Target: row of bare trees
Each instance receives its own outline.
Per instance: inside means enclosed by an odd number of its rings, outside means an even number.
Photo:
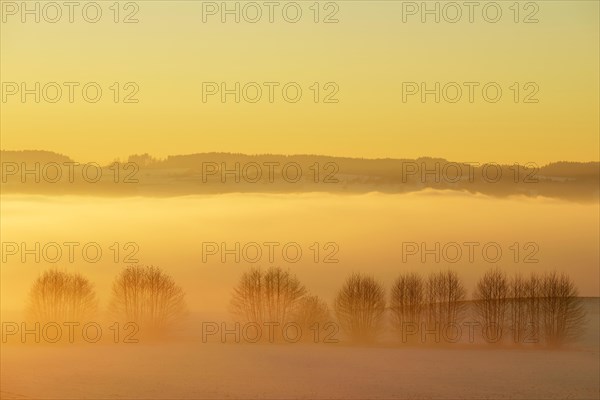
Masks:
[[[184,292],[175,282],[172,277],[165,273],[156,266],[137,266],[126,267],[115,279],[112,286],[112,294],[109,305],[109,315],[119,321],[134,322],[147,333],[161,334],[177,323],[186,312],[186,306]],[[98,316],[98,300],[93,285],[80,274],[56,270],[47,270],[33,284],[29,296],[28,315],[31,320],[42,323],[52,322],[56,323],[90,321]]]
[[[267,270],[252,269],[243,274],[241,280],[234,289],[231,305],[232,312],[241,321],[263,324],[267,322],[284,325],[290,322],[298,323],[302,329],[329,322],[330,312],[326,302],[316,296],[307,294],[307,290],[293,274],[280,268],[273,267]],[[398,327],[407,322],[421,323],[424,317],[428,322],[447,323],[459,320],[464,304],[465,291],[455,272],[442,272],[431,275],[425,283],[418,274],[402,275],[393,286],[391,304],[392,314]],[[334,299],[334,311],[336,319],[343,331],[354,341],[372,341],[383,327],[386,310],[386,293],[383,285],[370,276],[355,273],[350,275]]]
[[[415,273],[404,274],[398,277],[392,287],[390,302],[390,309],[394,326],[401,330],[410,325],[419,327],[424,326],[430,331],[441,331],[453,324],[460,324],[465,317],[466,301],[466,290],[455,271],[441,271],[430,274],[426,279]]]
[[[488,271],[479,281],[474,295],[476,312],[481,322],[489,326],[494,326],[501,330],[510,330],[515,342],[520,342],[526,337],[543,338],[549,345],[559,345],[575,338],[581,334],[585,316],[583,305],[573,281],[564,273],[550,272],[543,274],[533,274],[528,277],[517,275],[510,278],[499,268]]]
[[[424,327],[429,332],[441,332],[449,327],[462,324],[470,311],[483,328],[497,331],[492,337],[496,340],[498,333],[510,331],[515,343],[522,343],[527,336],[551,345],[559,345],[577,337],[581,333],[585,315],[582,302],[572,281],[567,275],[554,272],[532,275],[528,277],[518,274],[510,278],[501,269],[493,269],[484,274],[478,283],[471,302],[467,302],[467,292],[457,273],[453,271],[443,271],[432,273],[426,277],[415,273],[401,274],[392,285],[388,309],[384,285],[371,276],[355,273],[350,275],[335,296],[333,309],[337,321],[344,332],[354,341],[373,341],[384,327],[386,311],[390,312],[393,324],[399,332],[407,326]],[[275,322],[283,325],[293,321],[303,328],[328,321],[330,313],[326,302],[316,296],[308,295],[306,289],[294,275],[287,271],[274,267],[267,270],[252,269],[244,273],[233,294],[231,303],[233,315],[244,321],[258,323]]]
[[[463,323],[469,311],[483,327],[505,332],[510,331],[514,342],[521,343],[528,337],[535,337],[551,345],[559,345],[575,338],[581,333],[585,317],[583,305],[573,281],[566,275],[553,272],[524,276],[520,274],[509,277],[497,267],[485,273],[478,282],[473,295],[473,302],[467,302],[467,291],[455,271],[444,271],[432,273],[425,277],[419,274],[409,273],[400,275],[392,285],[388,306],[385,286],[371,276],[355,273],[350,275],[334,298],[333,311],[340,328],[354,341],[372,341],[383,330],[388,312],[394,326],[400,331],[409,325],[426,328],[430,333]],[[327,303],[317,296],[311,295],[295,275],[280,268],[273,267],[266,270],[252,269],[245,272],[233,292],[231,310],[238,320],[260,324],[273,323],[284,325],[292,322],[307,330],[318,324],[322,326],[332,321],[332,317]],[[113,283],[108,314],[117,321],[134,322],[147,333],[161,334],[177,324],[186,313],[185,295],[183,291],[168,274],[154,266],[129,266],[121,271]],[[91,320],[98,314],[98,301],[92,284],[80,274],[51,270],[43,273],[34,283],[30,293],[29,314],[32,320],[39,322],[69,322]]]

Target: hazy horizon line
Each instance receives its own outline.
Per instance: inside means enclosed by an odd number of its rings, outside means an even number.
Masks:
[[[340,159],[376,161],[389,160],[399,161],[404,160],[419,160],[423,159],[436,160],[466,164],[473,164],[477,163],[482,164],[513,165],[519,161],[506,162],[488,161],[464,161],[460,160],[450,161],[450,159],[442,156],[424,155],[416,157],[395,157],[391,156],[379,157],[369,157],[351,156],[333,155],[313,153],[250,153],[227,151],[202,151],[200,152],[194,152],[175,154],[170,154],[163,157],[154,155],[147,152],[135,153],[126,156],[125,161],[132,157],[139,156],[148,156],[154,161],[164,161],[174,157],[208,155],[226,155],[254,157],[272,156],[277,157],[316,157]],[[87,161],[77,160],[67,153],[59,152],[54,150],[34,149],[28,149],[12,150],[0,148],[0,153],[8,152],[15,153],[45,153],[65,157],[74,162],[98,162],[98,160]],[[563,163],[578,164],[600,164],[600,159],[596,160],[580,161],[562,159],[543,163],[529,160],[528,163],[533,163],[540,167]],[[123,161],[119,156],[113,156],[110,161],[102,161],[109,163],[117,161]]]

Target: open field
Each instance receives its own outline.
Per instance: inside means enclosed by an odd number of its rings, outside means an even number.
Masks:
[[[554,350],[541,347],[500,347],[489,345],[403,346],[390,343],[368,346],[350,346],[343,341],[337,344],[256,344],[206,343],[188,334],[176,342],[165,343],[111,344],[35,345],[11,344],[2,346],[2,398],[9,399],[193,399],[260,398],[281,399],[292,398],[325,399],[351,398],[400,399],[441,398],[446,399],[595,399],[599,397],[600,383],[598,311],[599,298],[586,299],[588,325],[584,335],[573,345]]]

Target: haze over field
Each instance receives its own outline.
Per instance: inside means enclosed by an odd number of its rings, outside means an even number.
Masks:
[[[332,398],[412,398],[417,397],[478,399],[482,397],[530,399],[595,398],[600,388],[598,298],[585,299],[586,321],[583,337],[557,350],[541,345],[485,344],[477,334],[475,344],[466,342],[466,330],[460,343],[406,345],[389,327],[376,343],[354,346],[341,331],[335,334],[340,343],[253,344],[243,341],[237,345],[231,333],[222,344],[220,334],[212,335],[208,343],[203,343],[204,323],[226,324],[232,330],[234,317],[229,313],[232,290],[242,274],[254,266],[279,266],[295,274],[315,294],[332,306],[334,297],[350,272],[364,272],[383,282],[389,294],[390,285],[400,273],[413,272],[424,275],[451,267],[460,275],[471,299],[476,282],[484,273],[497,265],[509,274],[526,274],[555,270],[572,276],[581,296],[599,296],[597,205],[542,198],[501,198],[457,192],[441,192],[429,189],[414,193],[337,195],[324,193],[286,194],[228,194],[164,198],[71,196],[2,195],[2,242],[26,243],[30,250],[36,243],[97,242],[105,253],[98,263],[89,263],[76,251],[76,262],[35,263],[30,255],[23,264],[19,253],[8,256],[1,269],[1,321],[22,321],[32,282],[44,271],[54,269],[80,273],[93,283],[99,299],[99,321],[105,334],[99,343],[49,344],[19,344],[19,335],[11,335],[2,350],[2,399],[183,398]],[[122,260],[132,249],[119,253],[119,262],[114,262],[111,245],[135,242],[139,264],[159,266],[183,288],[190,313],[170,340],[147,340],[142,329],[136,337],[141,343],[112,343],[111,318],[107,313],[113,280],[128,264]],[[478,251],[472,264],[465,255],[458,263],[434,262],[430,255],[423,264],[419,253],[403,261],[402,242],[446,243],[471,241],[499,243],[504,252],[500,262],[490,264]],[[288,263],[278,251],[272,264],[265,256],[258,263],[236,262],[230,254],[223,263],[220,254],[203,255],[203,243],[226,243],[229,249],[246,242],[298,243],[304,252],[300,262]],[[323,263],[324,252],[315,264],[311,245],[335,242],[337,263]],[[521,246],[532,241],[538,246],[533,263],[522,262],[531,249],[522,249],[517,263],[510,247],[517,242]]]
[[[74,2],[1,0],[0,5],[0,399],[193,399],[473,399],[600,399],[600,1],[583,0],[528,1],[187,1],[153,0]]]
[[[3,325],[2,398],[227,398],[402,398],[423,397],[448,398],[593,398],[600,387],[598,362],[600,333],[598,313],[600,246],[598,195],[599,163],[559,162],[544,166],[457,163],[441,159],[363,159],[302,155],[295,156],[212,153],[172,156],[160,161],[146,154],[109,164],[78,163],[67,156],[45,151],[2,151],[0,312]],[[579,333],[558,348],[549,344],[543,316],[540,328],[525,331],[517,344],[511,338],[514,326],[506,326],[501,341],[492,344],[479,322],[478,288],[484,275],[496,268],[508,277],[545,277],[554,272],[570,277],[576,296],[572,307],[582,307],[569,324]],[[306,322],[300,343],[251,343],[243,330],[237,344],[232,299],[241,278],[252,271],[271,271],[272,266],[298,278],[317,308],[305,315],[311,320],[320,306],[325,308],[316,331]],[[396,331],[390,297],[397,278],[412,273],[425,279],[446,270],[453,271],[466,291],[457,304],[464,314],[457,321],[462,333],[456,342],[442,329],[440,344],[426,327]],[[154,266],[172,279],[174,296],[183,295],[185,311],[163,326],[167,335],[155,337],[156,326],[141,323],[131,332],[128,318],[116,317],[115,282],[127,272],[145,271],[134,265]],[[49,274],[64,274],[64,284],[76,281],[87,311],[77,312],[77,322],[95,321],[103,332],[100,342],[88,343],[76,335],[75,343],[53,343],[35,344],[22,334],[24,320],[31,330],[32,313],[44,318],[45,290],[63,278]],[[375,339],[356,343],[334,311],[342,285],[353,272],[381,281],[384,298],[382,327]],[[123,379],[143,377],[141,387],[123,383]],[[515,389],[508,391],[495,376],[509,380]],[[68,376],[86,376],[85,388]],[[37,376],[37,386],[31,388],[29,374]],[[119,341],[112,344],[116,320]],[[123,343],[132,337],[140,343]]]
[[[111,279],[124,266],[123,259],[134,250],[121,250],[118,263],[113,262],[114,252],[108,248],[116,242],[121,246],[131,241],[140,246],[134,257],[141,263],[163,267],[183,284],[192,307],[201,310],[225,311],[230,289],[241,273],[252,265],[265,267],[275,265],[289,268],[323,297],[328,298],[350,271],[365,271],[388,281],[402,271],[432,271],[449,267],[456,268],[470,285],[488,268],[497,265],[509,272],[564,271],[574,278],[583,296],[598,296],[598,206],[591,204],[582,204],[550,199],[497,199],[482,195],[427,190],[408,194],[368,194],[345,196],[330,194],[237,194],[177,197],[173,198],[104,198],[65,196],[57,197],[4,195],[2,201],[2,237],[5,242],[26,243],[30,249],[35,243],[98,242],[104,252],[101,260],[95,264],[83,261],[79,249],[75,262],[69,264],[67,247],[61,245],[64,255],[59,263],[35,262],[33,256],[27,256],[25,265],[21,263],[21,251],[7,257],[2,269],[2,306],[11,309],[22,307],[32,280],[43,270],[55,266],[81,272],[93,279],[101,293],[108,292]],[[226,243],[228,248],[253,242],[299,243],[304,254],[298,263],[286,262],[279,248],[274,262],[269,262],[267,248],[263,245],[263,257],[255,263],[245,262],[242,256],[237,264],[231,254],[222,264],[220,252],[203,260],[203,246],[205,242]],[[422,264],[420,252],[403,260],[403,242],[426,243],[428,248],[452,242],[461,244],[463,254],[458,262],[436,261],[432,254]],[[314,253],[309,247],[316,242],[323,246],[329,242],[337,243],[336,263],[323,263],[321,259],[334,250],[321,250],[319,263],[314,263]],[[500,261],[493,263],[483,259],[482,248],[487,243],[498,243],[503,251]],[[479,242],[473,263],[468,260],[468,250],[464,242]],[[511,247],[515,242],[521,247],[517,263]],[[523,262],[529,254],[536,263]],[[537,247],[523,248],[528,243],[535,243]]]

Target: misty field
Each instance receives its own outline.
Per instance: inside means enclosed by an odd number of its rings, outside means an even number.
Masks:
[[[3,196],[1,234],[7,241],[1,273],[2,322],[4,335],[23,321],[62,322],[72,320],[97,321],[102,327],[102,341],[83,340],[36,343],[31,332],[23,344],[20,333],[10,334],[0,353],[2,398],[57,399],[224,399],[450,398],[595,399],[600,391],[597,206],[542,198],[492,198],[481,195],[427,191],[419,194],[338,196],[309,193],[292,195],[240,194],[170,198],[126,198]],[[497,344],[478,333],[471,343],[464,324],[478,318],[491,323],[533,318],[543,340],[516,344],[511,334]],[[503,251],[502,258],[493,263],[480,252],[453,263],[428,258],[425,263],[417,252],[419,243],[461,243],[473,241],[498,245]],[[234,320],[251,324],[295,321],[304,328],[307,340],[265,342],[248,340],[249,331],[242,329],[243,341],[230,331]],[[460,320],[464,331],[459,341],[430,342],[440,331],[424,333],[428,340],[401,340],[393,326],[424,321],[450,324]],[[249,263],[252,253],[224,256],[218,249],[275,241],[282,247],[293,242],[303,251],[303,258],[294,263],[284,252]],[[79,249],[93,243],[104,252],[97,263]],[[556,345],[549,340],[562,331],[579,335]],[[79,247],[71,263],[65,244],[76,241]],[[48,262],[56,248],[64,250],[60,262]],[[171,329],[166,337],[148,336],[151,330]],[[577,329],[561,329],[560,320]],[[138,321],[139,332],[126,321]],[[525,293],[527,288],[537,288],[534,296]],[[376,335],[364,326],[381,328]],[[138,302],[147,296],[153,302]],[[556,304],[546,299],[564,299]]]
[[[390,343],[368,346],[351,346],[343,344],[244,344],[202,343],[201,338],[189,332],[182,335],[177,342],[168,343],[43,345],[32,346],[19,344],[3,346],[1,358],[2,399],[117,399],[121,398],[158,399],[217,399],[232,398],[251,399],[262,398],[281,399],[296,398],[319,399],[346,398],[403,399],[426,398],[503,399],[597,399],[600,389],[598,312],[599,299],[585,299],[588,320],[585,335],[572,345],[556,350],[542,348],[492,347],[487,345],[405,346]],[[208,316],[193,316],[198,324]]]

